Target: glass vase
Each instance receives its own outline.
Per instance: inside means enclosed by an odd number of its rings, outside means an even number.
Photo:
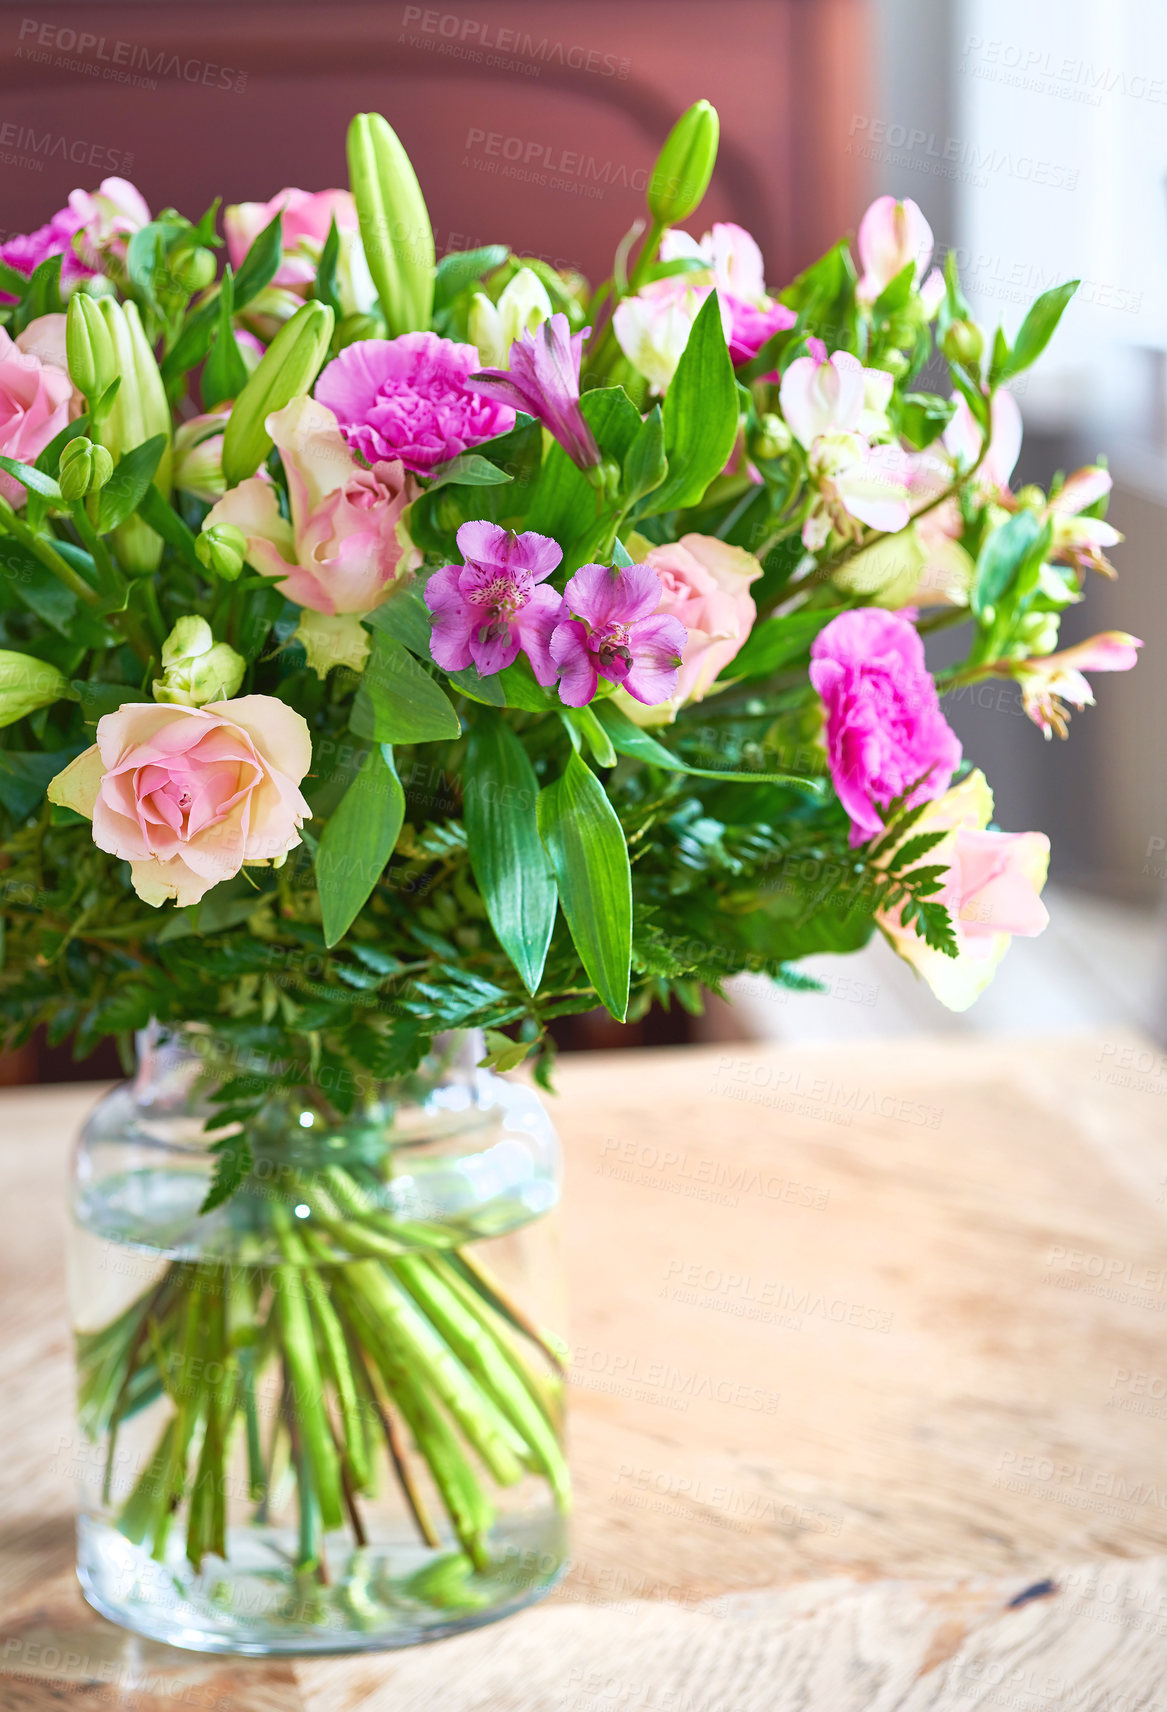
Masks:
[[[456,1036],[399,1087],[376,1086],[343,1119],[321,1087],[282,1089],[248,1128],[251,1169],[223,1206],[200,1213],[215,1165],[208,1096],[240,1067],[197,1031],[142,1036],[137,1077],[102,1099],[81,1132],[73,1181],[70,1271],[78,1372],[78,1571],[86,1599],[105,1616],[139,1633],[186,1648],[257,1655],[340,1652],[401,1646],[488,1622],[547,1592],[564,1569],[569,1486],[563,1451],[562,1302],[554,1230],[560,1180],[558,1141],[532,1090],[473,1067],[481,1046]]]

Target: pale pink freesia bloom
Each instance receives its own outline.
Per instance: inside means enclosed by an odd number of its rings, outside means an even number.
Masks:
[[[864,368],[854,356],[841,350],[829,355],[823,341],[813,337],[807,340],[809,355],[794,360],[784,372],[779,393],[780,408],[788,427],[803,447],[809,450],[818,436],[832,432],[873,434],[887,427],[885,411],[894,386],[893,377],[884,371]]]
[[[96,192],[74,190],[69,197],[69,208],[80,224],[75,245],[83,261],[97,268],[106,254],[124,262],[128,239],[151,221],[150,209],[139,191],[128,181],[119,177],[111,177],[102,181]]]
[[[749,587],[763,572],[758,560],[747,551],[715,538],[690,532],[676,542],[654,546],[642,560],[658,574],[662,591],[658,612],[678,617],[687,632],[674,698],[678,705],[701,701],[746,642],[756,617],[756,606]]]
[[[977,472],[976,484],[983,489],[1005,493],[1020,453],[1023,430],[1021,414],[1015,399],[1006,387],[995,390],[991,415],[989,447]],[[963,396],[953,393],[956,409],[943,434],[943,445],[959,470],[967,471],[975,464],[983,443],[982,432]]]
[[[1079,570],[1089,568],[1111,577],[1115,570],[1106,557],[1105,549],[1121,543],[1123,535],[1103,518],[1080,515],[1110,493],[1113,484],[1109,472],[1100,466],[1086,466],[1073,473],[1049,503],[1046,513],[1052,525],[1051,558],[1064,560],[1075,565]]]
[[[992,793],[978,770],[929,804],[908,836],[941,831],[947,835],[915,864],[947,868],[939,891],[931,895],[948,909],[959,951],[954,959],[928,946],[912,924],[904,926],[901,909],[877,914],[877,922],[896,952],[922,976],[940,1001],[952,1011],[964,1011],[988,985],[1013,936],[1034,937],[1048,925],[1048,914],[1040,896],[1048,872],[1049,839],[1037,831],[1017,834],[986,830],[994,812]]]
[[[399,461],[378,460],[370,469],[360,463],[343,439],[334,414],[317,401],[302,396],[267,418],[265,425],[281,455],[288,486],[291,520],[282,517],[274,485],[264,476],[250,477],[225,494],[208,515],[203,528],[222,523],[234,524],[247,536],[249,562],[264,575],[281,577],[278,587],[291,601],[324,615],[363,614],[379,605],[402,570],[407,547],[400,530],[405,509],[417,495],[417,486]]]
[[[15,343],[5,329],[0,329],[0,454],[30,465],[69,422],[74,391],[68,372]],[[27,498],[27,489],[12,476],[0,471],[0,493],[12,506],[22,506]]]
[[[568,706],[585,706],[595,695],[600,677],[621,687],[638,702],[650,706],[666,702],[675,695],[687,634],[682,621],[659,610],[663,591],[659,574],[646,563],[617,569],[591,564],[579,568],[564,590],[564,614],[551,634],[550,654],[560,672],[559,697]]]
[[[1064,704],[1068,702],[1079,710],[1095,704],[1095,698],[1084,672],[1110,672],[1131,670],[1136,664],[1142,641],[1125,632],[1109,631],[1095,636],[1060,652],[1019,661],[998,661],[993,668],[994,675],[1012,677],[1020,684],[1025,712],[1039,726],[1047,740],[1056,734],[1061,737],[1067,736],[1068,716]]]
[[[935,247],[931,227],[917,204],[911,198],[900,202],[888,194],[876,199],[867,210],[858,228],[857,243],[863,272],[857,287],[857,294],[861,302],[872,303],[910,262],[915,266],[914,283],[924,299],[929,318],[936,313],[945,291],[943,276],[936,269],[924,279]]]
[[[797,319],[794,311],[770,297],[765,288],[763,254],[751,234],[739,225],[728,223],[715,223],[700,241],[678,228],[667,231],[661,240],[660,255],[664,262],[685,258],[701,261],[708,266],[723,304],[728,307],[730,317],[729,350],[735,367],[752,359],[775,333],[794,327]]]
[[[811,482],[816,490],[815,503],[803,526],[802,541],[809,551],[817,551],[825,546],[832,530],[847,540],[861,540],[861,524],[888,534],[903,530],[909,520],[908,492],[903,475],[903,452],[895,445],[870,446],[859,433],[820,433],[813,443],[808,463]]]
[[[311,812],[298,787],[311,764],[311,739],[304,717],[274,697],[255,695],[194,707],[129,702],[97,722],[97,741],[49,784],[48,799],[92,819],[96,846],[130,863],[133,888],[143,901],[156,907],[172,897],[181,906],[196,904],[211,887],[234,876],[247,863],[279,863],[300,841],[300,828]]]
[[[617,342],[633,368],[647,379],[654,392],[665,394],[687,344],[695,319],[713,287],[704,276],[676,275],[646,284],[635,296],[624,298],[615,308],[612,323]],[[719,309],[727,346],[732,336],[732,316],[729,306],[718,293]]]

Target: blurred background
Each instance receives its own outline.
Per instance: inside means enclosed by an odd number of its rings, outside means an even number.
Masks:
[[[1096,680],[1099,707],[1074,715],[1070,741],[1045,743],[1007,687],[968,691],[945,705],[967,751],[989,774],[1003,828],[1048,830],[1053,844],[1048,932],[1014,945],[990,991],[965,1016],[951,1017],[880,942],[857,958],[813,960],[826,993],[794,996],[747,978],[702,1022],[657,1016],[626,1032],[601,1019],[579,1019],[565,1046],[659,1043],[701,1037],[800,1040],[958,1030],[993,1032],[1121,1022],[1164,1033],[1160,900],[1167,863],[1164,543],[1167,538],[1167,13],[1140,0],[645,0],[453,0],[322,5],[286,0],[60,5],[24,1],[0,8],[2,237],[42,224],[76,186],[92,189],[110,173],[132,178],[155,211],[170,202],[195,219],[218,193],[226,202],[266,198],[288,183],[310,190],[345,183],[344,130],[353,111],[375,109],[388,116],[416,162],[442,253],[498,240],[598,279],[643,204],[644,185],[659,144],[679,110],[703,95],[720,109],[723,145],[713,185],[694,230],[730,218],[756,234],[775,290],[819,254],[883,191],[917,200],[936,233],[937,260],[954,247],[976,318],[1013,332],[1036,294],[1070,276],[1083,282],[1051,349],[1018,388],[1027,431],[1016,480],[1042,483],[1106,452],[1116,481],[1110,516],[1127,540],[1115,553],[1119,584],[1093,578],[1086,605],[1062,621],[1066,643],[1107,628],[1130,629],[1147,644],[1137,672]],[[104,1073],[35,1046],[3,1069],[9,1081]]]

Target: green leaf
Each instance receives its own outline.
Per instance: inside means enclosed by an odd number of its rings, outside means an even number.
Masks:
[[[738,427],[738,397],[732,364],[721,323],[717,292],[711,292],[700,309],[663,404],[664,447],[670,472],[645,506],[645,516],[700,503],[710,482],[723,470],[733,449]]]
[[[71,636],[77,613],[77,597],[22,543],[9,536],[0,534],[0,574],[6,587],[45,622],[67,636]]]
[[[277,213],[272,221],[255,238],[234,280],[234,309],[240,310],[271,282],[279,266],[282,252],[282,213]]]
[[[48,313],[60,313],[65,308],[60,292],[60,277],[63,258],[59,253],[47,258],[34,270],[23,297],[13,312],[11,331],[17,333],[23,331],[32,320]]]
[[[81,708],[82,718],[85,723],[94,724],[105,715],[115,711],[122,705],[129,702],[141,702],[147,698],[146,693],[139,687],[117,683],[111,683],[87,679],[73,679],[71,684]]]
[[[329,947],[339,943],[373,891],[395,847],[404,819],[405,797],[388,744],[371,749],[325,827],[316,856],[315,866],[325,940]]]
[[[596,704],[595,713],[617,752],[655,766],[693,776],[734,782],[778,784],[820,795],[823,781],[799,774],[708,769],[691,765],[674,754],[633,721],[608,699]]]
[[[564,568],[570,570],[587,561],[611,527],[611,513],[597,512],[596,490],[558,444],[548,447],[525,525],[527,529],[552,537],[564,547]],[[642,430],[641,416],[622,386],[585,391],[581,401],[582,414],[592,430],[602,455],[621,466]]]
[[[630,865],[625,836],[612,806],[597,777],[574,751],[561,777],[540,791],[537,806],[538,830],[556,875],[561,906],[575,945],[592,985],[609,1012],[621,1022],[627,1013],[631,959],[632,898]]]
[[[448,681],[464,695],[480,704],[500,708],[506,704],[506,693],[499,673],[484,677],[472,666],[463,670],[447,674]]]
[[[342,317],[342,309],[336,287],[336,275],[339,256],[339,231],[334,217],[331,222],[328,235],[322,250],[315,281],[312,288],[312,296],[332,308],[338,323]]]
[[[196,553],[196,538],[151,481],[137,506],[138,515],[173,549],[193,568],[206,575]]]
[[[725,669],[725,677],[746,679],[767,676],[802,655],[822,628],[846,609],[841,607],[800,611],[764,619],[756,624],[736,657]]]
[[[511,665],[498,674],[498,682],[504,691],[505,706],[531,712],[544,712],[559,705],[557,697],[552,689],[543,687],[536,681],[529,659],[521,653]]]
[[[425,604],[422,590],[414,583],[410,583],[391,594],[381,605],[365,615],[365,621],[375,629],[395,638],[423,660],[430,660],[431,616]]]
[[[540,838],[536,810],[540,790],[533,768],[521,741],[501,717],[487,712],[475,720],[471,730],[464,786],[464,812],[470,863],[497,939],[510,958],[529,993],[537,993],[555,919],[557,894],[554,874]]]
[[[225,269],[220,291],[218,325],[214,342],[205,361],[201,378],[201,394],[204,411],[209,411],[222,401],[236,398],[248,379],[248,370],[235,336],[233,323],[234,295],[232,270],[228,265]]]
[[[218,314],[217,294],[188,314],[177,340],[160,365],[164,380],[171,385],[204,360],[215,330]],[[235,283],[236,302],[238,302],[238,279]]]
[[[942,433],[955,412],[955,400],[941,398],[937,395],[909,393],[900,400],[898,428],[915,448],[921,450],[934,442]]]
[[[252,1156],[245,1132],[241,1130],[213,1146],[216,1154],[215,1170],[207,1193],[200,1207],[200,1213],[208,1213],[228,1200],[246,1177],[252,1166]]]
[[[16,822],[22,822],[38,808],[52,779],[66,767],[80,751],[78,747],[56,752],[0,750],[0,802]]]
[[[1044,292],[1031,306],[1018,332],[1012,351],[1005,360],[1000,370],[1000,379],[1007,380],[1027,369],[1041,355],[1057,327],[1063,313],[1080,284],[1080,280],[1073,280]]]
[[[664,447],[664,432],[661,408],[658,404],[645,419],[637,436],[624,459],[622,476],[621,495],[626,505],[630,506],[658,488],[665,479],[669,468]]]
[[[886,319],[906,307],[911,297],[914,284],[916,264],[914,260],[905,265],[889,282],[876,299],[872,307],[873,318],[879,320]]]
[[[495,244],[468,251],[447,254],[437,263],[435,273],[434,304],[435,312],[446,308],[462,291],[505,262],[509,253],[507,246]]]
[[[29,491],[39,495],[57,504],[64,503],[57,481],[39,469],[7,456],[0,456],[0,467],[17,480]]]
[[[475,453],[463,453],[438,471],[426,490],[431,493],[444,486],[456,485],[477,487],[499,485],[512,481],[512,476],[485,458]]]
[[[462,731],[458,715],[440,687],[402,643],[383,630],[374,631],[371,650],[352,708],[349,727],[360,737],[376,743],[417,743],[458,737]]]
[[[165,435],[156,435],[126,453],[118,462],[110,479],[101,490],[98,503],[97,528],[103,533],[116,529],[137,510],[153,480],[154,475],[166,446]]]
[[[30,283],[30,276],[23,274],[5,262],[0,262],[0,289],[10,295],[22,298]]]
[[[978,618],[984,616],[987,608],[996,607],[1012,586],[1022,566],[1034,551],[1046,531],[1041,519],[1036,512],[1025,509],[1015,513],[989,535],[982,548],[977,563],[975,583],[971,595],[972,609]]]
[[[574,747],[579,753],[581,740],[585,744],[599,766],[607,768],[616,765],[617,756],[608,732],[598,719],[593,706],[564,708],[560,710]]]

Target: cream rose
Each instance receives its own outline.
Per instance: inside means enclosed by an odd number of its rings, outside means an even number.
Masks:
[[[76,758],[49,786],[49,799],[91,819],[96,846],[131,863],[132,886],[143,901],[156,906],[173,897],[181,907],[196,903],[211,887],[234,876],[245,863],[279,861],[300,842],[299,829],[311,813],[298,787],[312,762],[309,727],[299,714],[273,697],[254,695],[195,708],[130,702],[98,721],[96,744]]]
[[[703,699],[721,671],[732,661],[747,639],[756,616],[756,608],[748,586],[762,574],[758,560],[746,551],[712,537],[688,533],[680,541],[651,548],[643,560],[659,574],[663,592],[659,611],[680,618],[688,633],[675,699],[678,706]]]

